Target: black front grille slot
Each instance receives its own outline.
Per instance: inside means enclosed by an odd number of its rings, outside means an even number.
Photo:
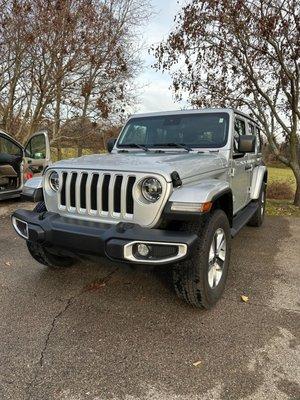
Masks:
[[[98,174],[94,174],[92,178],[91,185],[91,209],[93,210],[97,210],[97,186],[99,178],[99,176]]]
[[[119,213],[120,213],[121,209],[121,188],[123,177],[119,175],[116,178],[114,188],[114,212]]]
[[[62,185],[60,197],[61,197],[61,204],[62,206],[66,206],[66,185],[67,173],[65,172],[63,173],[62,174]]]
[[[126,195],[126,213],[129,214],[133,214],[134,207],[133,196],[133,187],[136,180],[136,178],[134,177],[129,177],[127,186]]]
[[[88,175],[87,173],[83,173],[82,176],[80,187],[80,207],[83,209],[87,208],[86,207],[86,186]]]
[[[68,212],[79,212],[79,207],[83,213],[95,214],[96,211],[99,216],[103,212],[114,218],[123,218],[126,212],[128,218],[132,218],[134,214],[134,202],[133,189],[137,178],[134,176],[129,176],[120,172],[112,175],[108,172],[88,171],[82,172],[75,171],[61,172],[61,189],[59,194],[61,207],[68,207]]]
[[[71,177],[70,188],[70,203],[71,207],[75,207],[76,205],[75,190],[77,177],[77,173],[73,173]]]
[[[110,177],[111,179],[110,175],[104,175],[102,191],[102,210],[107,212],[109,208],[108,201],[109,189]]]

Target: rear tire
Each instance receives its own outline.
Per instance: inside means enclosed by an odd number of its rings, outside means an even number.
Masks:
[[[266,184],[267,183],[263,182],[260,194],[258,201],[258,208],[254,214],[251,218],[248,223],[249,226],[257,227],[261,226],[264,220],[265,213],[266,195]]]
[[[46,247],[36,242],[26,241],[29,252],[33,258],[41,264],[45,265],[52,269],[58,269],[70,267],[74,264],[74,259],[70,257],[64,256],[60,256],[52,254]],[[40,213],[48,211],[47,210],[44,202],[39,202],[36,206],[33,211]]]
[[[199,237],[196,248],[190,259],[174,265],[173,270],[173,283],[177,295],[191,305],[195,307],[209,309],[219,300],[224,291],[227,277],[230,258],[231,246],[231,237],[229,221],[223,210],[216,210],[199,224],[194,222],[185,224],[185,230],[196,233]]]

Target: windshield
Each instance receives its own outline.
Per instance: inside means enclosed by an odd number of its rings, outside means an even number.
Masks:
[[[172,147],[179,148],[183,145],[189,148],[217,148],[222,147],[227,143],[229,116],[227,113],[200,113],[198,114],[187,114],[134,118],[130,119],[126,125],[117,144],[118,147],[135,147],[135,145],[145,146],[146,148],[153,147]]]

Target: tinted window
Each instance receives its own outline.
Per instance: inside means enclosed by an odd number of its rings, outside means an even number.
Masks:
[[[34,136],[29,142],[26,148],[26,156],[32,158],[38,159],[42,159],[46,158],[46,144],[45,137],[43,134],[39,134],[41,135]]]
[[[119,140],[117,145],[120,147],[125,147],[131,144],[136,144],[145,145],[149,147],[161,145],[162,146],[172,143],[189,145],[190,147],[207,148],[213,148],[222,147],[227,143],[228,131],[229,115],[225,113],[209,113],[205,114],[192,114],[150,117],[134,118],[130,120],[125,127]]]
[[[246,130],[245,123],[243,120],[239,119],[235,119],[234,132],[234,149],[237,153],[238,150],[239,136],[244,135],[246,134]]]
[[[260,133],[260,129],[257,127],[256,126],[255,130],[257,145],[257,152],[260,153],[261,151],[261,147],[262,141]]]
[[[0,153],[5,153],[17,156],[21,156],[22,155],[22,151],[20,147],[10,140],[6,138],[2,137],[0,137]]]
[[[249,124],[249,134],[251,135],[255,135],[255,133],[254,126],[251,124]]]
[[[245,135],[246,134],[245,123],[243,120],[237,119],[235,121],[235,135],[237,136],[241,135]]]

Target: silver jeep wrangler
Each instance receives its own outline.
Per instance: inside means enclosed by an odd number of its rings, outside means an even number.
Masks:
[[[30,254],[40,263],[55,268],[70,266],[77,256],[88,254],[104,256],[114,261],[137,264],[163,265],[172,264],[174,287],[177,295],[195,307],[208,308],[215,304],[224,291],[230,259],[231,239],[244,225],[261,226],[264,217],[267,170],[262,161],[260,149],[260,132],[258,124],[247,115],[232,109],[204,109],[133,115],[128,121],[117,139],[108,142],[108,154],[87,156],[58,162],[47,168],[42,179],[36,178],[29,180],[24,190],[26,196],[39,201],[34,211],[18,210],[12,216],[13,225],[18,234],[26,240]]]

